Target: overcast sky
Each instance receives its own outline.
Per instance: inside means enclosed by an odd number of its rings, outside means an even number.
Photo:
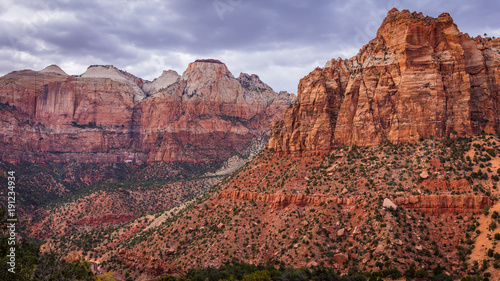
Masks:
[[[356,54],[361,47],[374,37],[379,26],[389,10],[393,7],[415,11],[434,17],[446,11],[453,17],[460,30],[473,36],[486,34],[500,38],[500,1],[494,0],[431,0],[416,1],[411,0],[376,1],[372,0],[315,1],[289,0],[182,0],[175,1],[147,0],[1,0],[0,5],[0,75],[19,69],[40,70],[51,64],[57,64],[69,74],[81,74],[91,64],[111,64],[144,79],[151,80],[160,75],[163,69],[173,69],[181,74],[190,62],[200,58],[214,58],[223,61],[236,77],[241,72],[257,74],[276,91],[284,90],[295,93],[300,79],[318,66],[323,67],[327,60],[338,57],[348,58]]]

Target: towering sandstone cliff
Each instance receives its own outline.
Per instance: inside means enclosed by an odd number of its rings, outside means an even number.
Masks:
[[[268,86],[261,82],[256,75],[241,74],[236,80],[224,64],[215,60],[200,60],[190,64],[178,83],[172,85],[165,90],[157,93],[146,99],[136,107],[136,122],[142,125],[137,138],[139,147],[148,154],[148,161],[168,161],[172,159],[190,162],[204,162],[223,159],[227,158],[244,149],[255,136],[266,134],[269,130],[271,121],[276,121],[290,102],[290,96],[285,93],[277,94]]]
[[[29,161],[34,162],[56,161],[61,162],[75,160],[83,162],[111,163],[122,162],[180,161],[193,163],[223,160],[243,149],[256,137],[267,134],[270,123],[282,118],[283,109],[291,103],[292,97],[286,93],[277,94],[255,75],[241,74],[239,78],[234,77],[222,62],[214,60],[199,60],[191,64],[181,77],[174,71],[166,71],[151,83],[111,66],[91,66],[80,76],[70,76],[54,64],[41,71],[24,70],[12,72],[0,78],[0,159],[9,162]]]
[[[371,145],[386,141],[395,143],[416,141],[423,137],[447,138],[452,135],[467,136],[483,131],[492,133],[500,130],[499,110],[500,72],[500,39],[482,38],[472,38],[458,30],[449,14],[445,13],[436,18],[425,17],[420,13],[391,9],[377,32],[377,36],[361,49],[357,55],[349,59],[333,59],[327,62],[324,68],[317,68],[299,82],[297,102],[294,107],[286,110],[284,120],[273,125],[271,138],[267,147],[284,154],[299,155],[303,153],[321,154],[341,145]]]

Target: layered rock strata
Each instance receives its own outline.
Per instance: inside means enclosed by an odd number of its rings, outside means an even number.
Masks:
[[[419,195],[421,196],[399,197],[394,198],[393,201],[397,206],[401,206],[421,212],[436,214],[443,213],[466,213],[479,212],[486,206],[491,206],[493,202],[489,197],[481,195]],[[268,204],[273,208],[284,208],[291,205],[303,207],[308,206],[319,206],[323,204],[333,204],[351,206],[362,205],[363,200],[359,198],[341,198],[337,196],[322,195],[290,194],[267,194],[245,191],[223,191],[218,194],[218,198],[222,199],[226,199],[250,201],[260,201]]]
[[[490,206],[494,203],[489,197],[480,195],[420,195],[422,196],[399,197],[394,200],[395,204],[399,205],[422,212],[435,214],[450,213],[467,213],[480,212],[486,206]]]
[[[357,200],[349,198],[340,198],[336,196],[318,195],[294,194],[264,194],[255,192],[243,191],[223,191],[218,194],[220,199],[247,200],[256,200],[270,204],[271,207],[276,208],[282,208],[293,205],[304,207],[305,206],[318,206],[321,204],[327,204],[351,205],[355,205]]]
[[[276,93],[255,75],[242,74],[236,79],[222,62],[214,60],[200,60],[190,64],[181,77],[173,71],[167,71],[152,82],[146,81],[111,66],[90,66],[86,72],[79,76],[69,76],[54,64],[41,71],[24,70],[12,72],[0,78],[0,134],[1,160],[11,162],[29,161],[34,162],[63,162],[72,161],[104,163],[165,161],[170,162],[200,162],[221,161],[241,151],[256,137],[268,134],[270,122],[281,119],[283,110],[292,102],[293,97],[287,93]]]
[[[444,13],[437,18],[426,17],[419,13],[391,9],[377,32],[377,36],[361,49],[357,55],[349,59],[333,59],[327,62],[324,68],[317,68],[299,82],[297,102],[293,108],[286,110],[284,120],[274,124],[268,147],[284,154],[299,155],[304,152],[318,154],[342,145],[373,145],[387,141],[396,143],[417,141],[421,138],[447,138],[453,136],[469,136],[483,131],[493,133],[500,130],[499,110],[500,70],[500,39],[474,38],[460,32],[448,13]]]

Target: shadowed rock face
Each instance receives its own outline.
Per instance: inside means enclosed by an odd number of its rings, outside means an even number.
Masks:
[[[437,18],[425,17],[421,14],[393,9],[388,14],[378,31],[377,36],[361,49],[355,57],[348,59],[333,59],[327,62],[324,68],[317,68],[301,80],[298,89],[298,100],[294,107],[286,110],[284,120],[273,125],[272,134],[268,147],[285,154],[322,153],[340,145],[373,145],[385,141],[396,143],[417,141],[421,137],[447,138],[451,135],[468,136],[484,131],[491,133],[499,130],[500,124],[498,118],[500,65],[500,39],[482,38],[472,38],[460,32],[447,12]]]
[[[10,162],[28,161],[37,162],[56,161],[60,162],[73,161],[107,163],[124,162],[171,161],[194,162],[221,161],[245,148],[254,137],[268,134],[271,121],[281,120],[283,109],[292,102],[293,97],[286,93],[277,94],[256,76],[243,74],[238,78],[234,78],[225,65],[217,60],[200,60],[189,65],[182,77],[173,71],[167,71],[152,82],[146,81],[111,66],[91,66],[82,76],[69,76],[57,66],[50,66],[41,71],[22,70],[10,73],[0,78],[0,119],[2,123],[0,134],[1,159]]]

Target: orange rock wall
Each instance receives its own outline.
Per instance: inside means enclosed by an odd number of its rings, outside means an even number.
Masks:
[[[250,200],[259,201],[270,204],[273,208],[283,208],[289,205],[305,206],[312,205],[319,205],[323,203],[327,204],[327,203],[347,205],[353,205],[356,203],[356,199],[344,198],[340,198],[333,196],[317,195],[295,194],[266,194],[254,192],[242,191],[224,191],[219,194],[219,198],[223,199],[244,200]]]
[[[299,155],[303,153],[319,154],[341,145],[375,145],[386,140],[394,143],[418,141],[422,137],[448,138],[453,135],[468,136],[484,131],[492,133],[500,130],[498,117],[500,81],[500,39],[482,38],[474,39],[460,32],[450,16],[445,13],[436,18],[426,17],[420,14],[392,9],[383,22],[374,39],[364,46],[356,56],[349,59],[333,59],[327,62],[324,68],[317,68],[299,82],[297,102],[294,107],[286,110],[284,121],[273,124],[271,137],[268,147],[284,154]]]

